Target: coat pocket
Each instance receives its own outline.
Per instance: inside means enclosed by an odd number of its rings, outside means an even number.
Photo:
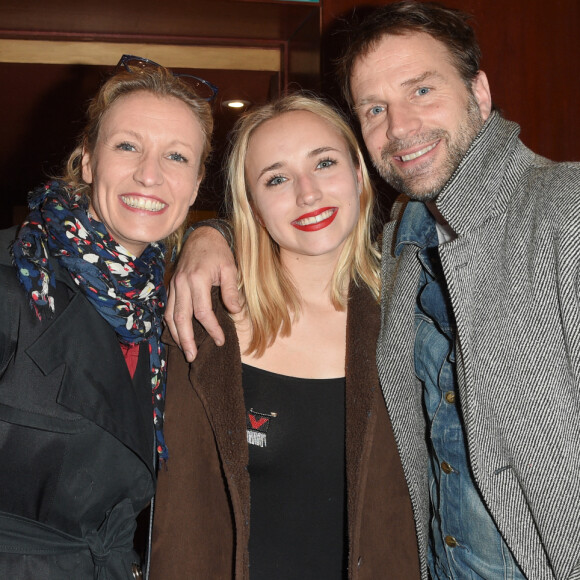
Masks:
[[[0,421],[3,422],[39,430],[65,434],[76,434],[85,431],[89,425],[89,421],[79,416],[69,419],[54,416],[17,408],[4,404],[0,404]]]

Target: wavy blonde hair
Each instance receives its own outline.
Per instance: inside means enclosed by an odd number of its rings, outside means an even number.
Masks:
[[[92,193],[92,186],[84,181],[82,174],[82,162],[83,150],[92,154],[96,145],[104,115],[119,98],[141,91],[163,98],[173,97],[185,103],[198,121],[202,131],[204,142],[200,160],[198,177],[203,178],[205,171],[205,164],[211,150],[211,137],[213,129],[213,119],[210,104],[197,95],[193,87],[179,77],[174,76],[170,70],[159,65],[142,68],[138,73],[120,69],[104,83],[97,94],[90,102],[87,112],[87,120],[76,147],[69,156],[64,169],[64,174],[61,179],[67,183],[72,192],[90,197]],[[185,219],[183,224],[164,241],[169,251],[175,248],[179,251],[185,227]]]
[[[245,163],[250,140],[256,129],[267,121],[293,111],[307,111],[321,118],[334,128],[346,142],[353,164],[362,174],[362,190],[359,198],[360,214],[356,226],[346,240],[340,255],[331,281],[330,294],[332,303],[338,311],[346,308],[348,287],[350,282],[366,284],[378,300],[380,289],[380,257],[371,240],[371,228],[373,217],[374,193],[357,139],[346,121],[338,111],[319,98],[300,93],[287,96],[252,111],[238,121],[235,127],[229,154],[227,170],[228,192],[226,201],[233,225],[235,254],[238,265],[238,285],[245,301],[245,311],[251,326],[252,334],[246,354],[261,356],[278,335],[288,336],[291,331],[292,321],[300,314],[300,297],[288,273],[281,263],[279,247],[256,217],[252,207],[252,195],[245,176]]]

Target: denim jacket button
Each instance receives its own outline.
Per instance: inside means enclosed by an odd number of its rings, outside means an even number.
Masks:
[[[455,392],[453,391],[447,391],[445,394],[445,398],[446,402],[450,404],[454,404],[455,402]]]
[[[449,474],[453,472],[453,470],[452,466],[445,461],[444,460],[441,464],[441,469],[445,472],[443,473]]]
[[[445,542],[447,545],[448,546],[452,548],[456,547],[458,545],[457,541],[453,536],[449,535],[448,534],[445,538]]]

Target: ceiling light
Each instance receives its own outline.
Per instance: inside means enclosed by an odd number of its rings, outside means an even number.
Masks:
[[[238,110],[246,108],[250,103],[248,101],[236,99],[230,99],[232,100],[223,101],[223,105],[228,107],[229,108]]]

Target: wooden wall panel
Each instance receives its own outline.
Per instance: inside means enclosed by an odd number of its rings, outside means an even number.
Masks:
[[[146,0],[84,0],[61,0],[39,4],[38,0],[3,0],[0,4],[0,74],[4,81],[0,97],[0,171],[3,185],[0,195],[0,228],[17,223],[24,212],[27,191],[52,175],[59,174],[62,160],[73,147],[75,138],[82,127],[84,109],[102,81],[122,54],[127,52],[150,58],[174,69],[188,71],[208,79],[220,88],[215,107],[214,153],[196,205],[198,209],[218,210],[223,201],[222,158],[228,133],[239,114],[221,105],[223,101],[234,97],[258,106],[283,91],[290,80],[316,89],[320,76],[319,39],[320,33],[319,4],[297,2],[221,0],[174,0],[169,4]]]
[[[483,53],[482,68],[488,75],[494,100],[506,117],[521,124],[523,141],[535,151],[552,159],[580,161],[580,117],[579,113],[580,83],[580,1],[573,0],[442,0],[445,5],[461,9],[474,16],[474,24]],[[333,92],[337,89],[332,83],[332,59],[340,52],[335,33],[340,27],[336,17],[347,17],[353,10],[363,10],[367,6],[384,4],[386,0],[372,0],[364,3],[346,0],[325,0],[322,6],[323,38],[323,70],[326,88]]]
[[[580,94],[580,41],[578,37],[580,22],[580,2],[576,0],[513,0],[509,2],[472,0],[469,4],[476,17],[476,27],[483,51],[482,69],[488,74],[494,100],[506,117],[520,123],[522,130],[522,140],[535,151],[552,159],[580,161],[580,117],[578,113]],[[466,4],[465,0],[450,3],[459,8]]]
[[[236,0],[172,0],[168,3],[155,0],[55,0],[44,2],[36,0],[1,0],[0,5],[0,35],[8,34],[11,38],[23,32],[29,39],[31,34],[52,37],[56,34],[76,33],[86,40],[99,36],[108,35],[111,40],[116,36],[126,39],[132,36],[149,37],[183,38],[186,43],[195,38],[222,43],[223,39],[254,42],[258,39],[266,40],[287,40],[312,11],[318,11],[318,5],[300,2],[261,1],[243,2]]]
[[[316,10],[312,12],[310,16],[295,32],[290,38],[287,44],[287,63],[289,91],[298,86],[311,90],[320,90],[321,63],[320,54],[320,11]]]

